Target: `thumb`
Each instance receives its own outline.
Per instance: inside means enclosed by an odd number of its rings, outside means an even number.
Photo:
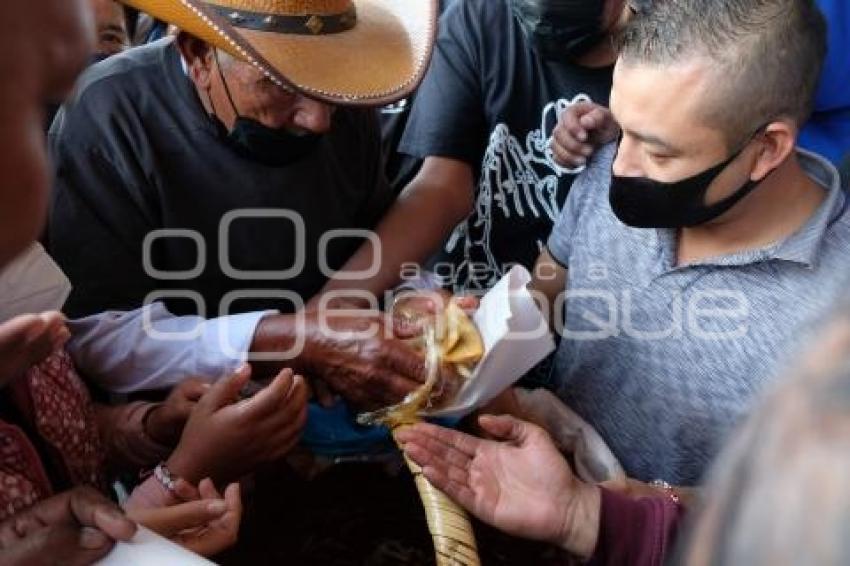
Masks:
[[[215,411],[226,405],[229,405],[238,399],[239,393],[249,380],[251,375],[251,366],[244,362],[232,375],[220,380],[207,391],[201,399],[198,404],[210,410]]]
[[[481,428],[495,439],[512,443],[520,446],[527,439],[533,425],[508,415],[502,415],[498,416],[490,415],[484,415],[479,418],[479,424]]]

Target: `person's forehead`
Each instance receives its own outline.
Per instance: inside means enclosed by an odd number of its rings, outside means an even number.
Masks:
[[[710,65],[697,59],[673,64],[661,64],[634,62],[620,59],[615,68],[611,100],[611,108],[616,118],[625,130],[643,133],[676,144],[687,145],[693,138],[694,130],[705,128],[705,106],[710,97],[711,82],[715,80]]]

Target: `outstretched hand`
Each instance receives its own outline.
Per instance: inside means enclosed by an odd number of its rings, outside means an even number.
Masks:
[[[579,556],[590,557],[595,547],[599,525],[600,496],[598,489],[578,480],[545,431],[536,426],[508,416],[482,416],[479,420],[480,427],[496,440],[484,440],[459,432],[429,424],[420,424],[400,430],[396,436],[406,454],[421,467],[426,478],[436,487],[481,520],[513,535],[553,543]]]
[[[42,362],[53,352],[65,344],[70,337],[63,315],[57,312],[47,312],[39,314],[22,315],[0,324],[0,388],[22,376],[29,368]]]
[[[222,497],[210,479],[204,479],[198,486],[195,500],[169,507],[149,509],[137,509],[128,513],[132,519],[153,531],[202,556],[214,556],[237,542],[242,510],[239,484],[234,483],[227,487]]]

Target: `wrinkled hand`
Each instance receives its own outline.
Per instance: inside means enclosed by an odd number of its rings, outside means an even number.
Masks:
[[[204,479],[198,486],[196,500],[168,507],[149,509],[138,509],[130,512],[130,517],[138,523],[188,549],[203,556],[213,556],[234,545],[237,541],[242,512],[242,507],[239,484],[229,484],[222,497],[210,479]]]
[[[31,367],[41,362],[57,349],[64,345],[70,337],[63,315],[57,312],[44,312],[46,313],[18,316],[0,325],[0,387],[21,376]]]
[[[589,102],[580,102],[571,106],[564,111],[559,118],[558,123],[554,131],[551,146],[556,163],[564,167],[574,168],[584,165],[597,148],[617,139],[620,129],[611,112],[605,107]]]
[[[429,317],[445,311],[449,302],[453,302],[471,317],[479,307],[480,299],[472,295],[453,296],[447,291],[441,290],[415,291],[406,291],[398,296],[392,308],[391,314],[393,319],[394,333],[396,337],[404,339],[414,338],[422,334],[425,324]]]
[[[168,461],[169,469],[176,475],[195,485],[203,478],[210,477],[218,484],[229,482],[251,472],[259,465],[279,460],[297,443],[306,421],[308,392],[304,379],[288,369],[281,371],[270,385],[249,399],[239,400],[239,393],[250,377],[250,367],[246,364],[232,376],[216,383],[197,403],[184,429],[180,442]]]
[[[145,421],[145,430],[147,435],[161,445],[174,447],[178,442],[184,427],[196,404],[210,388],[210,384],[201,380],[192,378],[181,383],[174,388],[165,401],[156,405],[152,408]]]
[[[393,337],[393,333],[387,330],[384,315],[365,311],[361,313],[327,311],[323,313],[307,313],[305,326],[306,340],[303,352],[299,359],[299,367],[305,374],[322,380],[343,397],[359,409],[375,409],[397,403],[423,383],[425,376],[424,359],[402,341]]]
[[[126,517],[116,505],[91,488],[76,488],[41,502],[0,524],[0,564],[11,566],[36,566],[62,564],[72,566],[85,566],[96,562],[108,554],[116,541],[129,541],[135,533],[136,525]]]
[[[426,478],[436,487],[481,520],[513,535],[553,543],[579,556],[589,558],[593,552],[598,534],[600,499],[598,489],[581,482],[576,478],[546,432],[534,425],[506,416],[482,416],[479,425],[491,436],[501,441],[483,440],[458,432],[428,424],[420,424],[400,430],[396,436],[406,454],[421,467]]]

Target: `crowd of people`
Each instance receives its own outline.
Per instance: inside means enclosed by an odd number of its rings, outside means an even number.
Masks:
[[[484,564],[845,564],[849,559],[842,519],[847,506],[850,387],[850,215],[846,193],[850,170],[850,7],[840,0],[13,0],[0,28],[0,403],[0,565],[93,564],[142,526],[223,564],[430,564],[424,517],[413,513],[417,538],[393,532],[410,514],[381,506],[367,485],[381,485],[388,499],[411,496],[397,470],[401,452],[421,467],[426,478],[476,518]],[[422,310],[449,299],[470,309],[517,264],[532,272],[529,287],[558,342],[556,353],[465,420],[414,425],[390,434],[356,424],[357,413],[396,404],[427,381],[426,364],[392,310],[399,289],[427,291]],[[326,496],[342,484],[353,497]]]

